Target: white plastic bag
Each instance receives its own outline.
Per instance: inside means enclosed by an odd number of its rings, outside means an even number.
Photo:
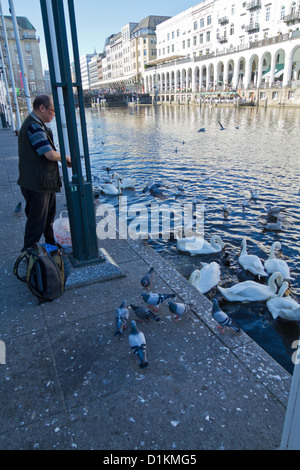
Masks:
[[[54,221],[53,227],[54,235],[56,242],[60,244],[62,246],[72,246],[72,243],[70,229],[69,218],[67,217],[63,217],[64,213],[68,214],[68,212],[66,211],[62,211],[59,218]]]

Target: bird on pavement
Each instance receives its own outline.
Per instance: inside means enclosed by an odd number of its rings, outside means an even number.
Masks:
[[[225,326],[231,327],[233,329],[238,332],[240,331],[240,327],[220,308],[218,302],[216,298],[213,298],[212,316],[217,323],[220,325],[217,327],[222,329],[222,333],[224,332]]]
[[[144,320],[148,320],[153,319],[158,322],[159,321],[161,320],[159,316],[154,312],[153,311],[142,306],[138,306],[136,305],[130,304],[130,306],[134,312],[137,317],[138,317],[140,321]]]
[[[168,303],[169,309],[171,312],[172,313],[176,315],[176,321],[177,321],[181,320],[182,316],[187,312],[189,308],[186,304],[172,301],[171,299]]]
[[[20,217],[21,216],[22,208],[22,202],[20,201],[17,205],[13,212],[16,217]]]
[[[148,364],[146,354],[146,342],[144,334],[137,327],[135,321],[131,321],[131,330],[129,336],[129,343],[130,347],[137,357],[139,365],[140,368],[144,368],[148,367]]]
[[[141,280],[141,285],[146,289],[150,288],[151,284],[152,284],[154,269],[155,268],[151,267],[148,272]]]
[[[175,294],[161,294],[150,292],[151,293],[142,292],[142,296],[144,301],[150,306],[157,306],[164,302],[164,301],[175,297]],[[158,309],[159,308],[155,309],[158,310]]]
[[[126,306],[126,301],[124,300],[116,311],[115,318],[116,323],[116,327],[114,335],[119,336],[123,333],[123,329],[126,328],[127,321],[129,317],[129,311],[127,307]]]

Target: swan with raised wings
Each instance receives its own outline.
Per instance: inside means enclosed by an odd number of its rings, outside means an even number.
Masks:
[[[300,321],[300,305],[293,299],[289,296],[282,297],[288,288],[289,284],[285,281],[282,285],[277,295],[273,295],[266,303],[268,309],[274,319],[279,317],[285,320],[292,321]]]
[[[268,281],[267,285],[258,283],[250,280],[239,283],[232,286],[228,288],[223,288],[219,286],[217,287],[226,300],[234,302],[239,301],[266,301],[273,295],[277,292],[276,279],[280,287],[282,285],[283,279],[281,273],[277,272],[272,274]]]

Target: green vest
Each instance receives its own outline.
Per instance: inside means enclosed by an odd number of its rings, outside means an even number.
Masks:
[[[32,146],[27,134],[28,127],[33,123],[37,122],[32,116],[28,116],[23,123],[19,132],[18,141],[19,165],[19,175],[18,184],[25,189],[37,192],[48,193],[59,192],[62,185],[59,173],[58,163],[49,160],[43,155],[39,156]],[[49,138],[49,142],[54,150],[56,150],[52,140],[52,132],[45,125],[45,130]]]

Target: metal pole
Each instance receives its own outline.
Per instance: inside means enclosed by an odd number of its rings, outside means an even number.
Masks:
[[[7,54],[8,63],[10,72],[11,83],[12,85],[12,90],[14,98],[15,106],[16,110],[17,126],[17,131],[20,130],[21,126],[21,121],[20,117],[18,101],[17,99],[15,83],[14,78],[12,65],[7,36],[4,17],[1,2],[1,0],[0,1],[0,7],[1,15],[3,26],[4,37]]]
[[[7,0],[9,1],[10,11],[12,18],[14,29],[17,48],[20,62],[21,72],[23,80],[23,82],[25,97],[27,105],[28,113],[31,113],[32,109],[31,101],[30,97],[30,93],[28,85],[27,75],[24,62],[20,39],[19,30],[16,17],[15,12],[13,1],[14,0]]]
[[[46,5],[48,17],[49,30],[51,43],[51,47],[52,59],[54,66],[53,82],[61,83],[61,77],[59,65],[57,46],[55,32],[54,24],[53,13],[51,5],[51,0],[46,0]],[[66,117],[63,98],[63,94],[61,88],[57,88],[57,94],[58,104],[60,112],[61,125],[60,127],[62,130],[63,135],[64,147],[66,155],[70,155],[70,151],[69,147],[67,130]],[[72,179],[72,173],[71,169],[64,166],[63,169],[64,174],[64,178]]]
[[[295,362],[291,386],[288,403],[284,426],[283,430],[281,443],[280,450],[300,450],[300,380],[300,347],[299,349],[300,340],[294,342],[297,343],[296,348],[297,348],[293,355],[295,358]]]
[[[78,86],[79,104],[83,103],[83,97],[79,97],[82,92],[81,79],[77,76],[77,84],[72,83],[65,14],[63,0],[40,0],[48,58],[54,105],[57,112],[57,128],[63,167],[65,188],[72,240],[72,254],[69,255],[74,266],[79,267],[101,261],[105,261],[104,257],[99,255],[93,194],[93,190],[90,176],[88,148],[85,135],[86,127],[83,113],[81,117],[82,122],[81,132],[84,145],[86,173],[86,181],[83,175],[81,163],[80,149],[73,91],[73,86]],[[68,141],[72,163],[72,182],[67,178],[65,170],[66,162],[66,152],[62,127],[62,117],[59,111],[59,92],[64,106]],[[75,62],[78,61],[76,49],[76,31],[73,5],[69,1],[70,18],[73,46],[75,50]]]
[[[13,113],[11,101],[9,91],[7,79],[6,74],[5,66],[3,58],[1,42],[0,45],[0,56],[1,64],[3,71],[4,80],[6,89],[7,97],[9,105],[10,113],[11,124],[13,131],[14,133],[15,131],[15,126]]]

